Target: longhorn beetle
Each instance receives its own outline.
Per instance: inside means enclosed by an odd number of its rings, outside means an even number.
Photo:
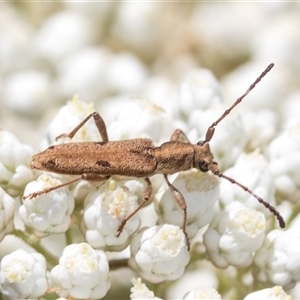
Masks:
[[[178,172],[196,168],[203,172],[211,171],[215,175],[226,179],[232,183],[237,185],[253,196],[276,216],[281,228],[285,228],[285,223],[279,212],[272,206],[239,182],[223,174],[219,169],[210,150],[209,143],[213,136],[216,127],[244,98],[269,71],[273,68],[274,64],[270,64],[246,91],[243,95],[236,100],[219,118],[208,127],[204,140],[192,145],[185,133],[178,128],[172,135],[169,141],[156,148],[152,140],[143,138],[118,141],[109,141],[106,126],[101,116],[96,112],[91,113],[76,127],[69,133],[58,136],[56,140],[62,137],[73,138],[76,132],[92,117],[103,141],[97,142],[88,142],[68,143],[51,146],[44,151],[32,157],[31,168],[43,170],[61,174],[80,175],[69,181],[25,196],[22,199],[32,198],[70,184],[80,180],[95,181],[105,181],[113,175],[121,175],[142,178],[146,181],[147,186],[144,192],[142,201],[135,210],[122,219],[117,230],[116,236],[120,235],[127,221],[142,208],[149,199],[152,192],[152,186],[149,177],[155,174],[162,174],[175,199],[183,211],[183,220],[182,229],[186,237],[187,244],[189,248],[189,243],[186,231],[187,208],[183,194],[168,181],[168,175]],[[180,137],[186,141],[181,143]]]

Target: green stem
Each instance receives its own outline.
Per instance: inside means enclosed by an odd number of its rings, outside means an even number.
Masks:
[[[40,242],[40,238],[36,237],[29,228],[25,229],[27,230],[26,232],[19,230],[15,230],[13,233],[14,235],[23,241],[27,244],[45,257],[47,264],[50,269],[56,265],[58,264],[58,258],[48,251],[42,246]]]

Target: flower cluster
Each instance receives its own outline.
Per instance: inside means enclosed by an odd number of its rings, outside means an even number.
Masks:
[[[167,2],[111,3],[51,3],[43,8],[24,2],[21,6],[3,2],[0,11],[1,118],[0,136],[0,298],[4,300],[49,298],[74,299],[128,298],[135,299],[263,299],[290,300],[299,298],[300,266],[299,203],[300,189],[300,97],[299,88],[300,66],[298,61],[300,28],[299,3],[213,3],[187,3],[183,6]],[[63,174],[31,169],[32,154],[66,143],[77,143],[62,146],[73,150],[61,154],[64,168]],[[193,150],[207,140],[214,159],[214,172],[206,172],[206,154],[194,163],[191,159],[200,156]],[[237,101],[233,110],[227,110],[247,89],[271,61],[277,66],[246,97]],[[167,158],[157,162],[157,148],[168,145]],[[141,139],[135,149],[127,149],[128,139]],[[103,160],[98,158],[99,149],[112,146]],[[276,217],[286,220],[287,229],[278,229]],[[94,166],[107,168],[108,172],[94,176]],[[102,116],[103,120],[86,119],[95,110]],[[178,172],[178,165],[188,163],[190,170]],[[158,174],[158,166],[168,166],[167,174]],[[55,157],[47,162],[55,169],[59,160]],[[185,143],[181,148],[174,141],[174,137]],[[134,176],[147,169],[145,177]],[[39,159],[47,159],[46,154],[40,154]],[[185,134],[177,135],[179,128]]]

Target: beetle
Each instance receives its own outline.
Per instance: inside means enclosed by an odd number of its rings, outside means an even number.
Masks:
[[[220,171],[211,151],[209,143],[213,137],[216,127],[245,97],[268,72],[273,68],[274,64],[270,64],[246,91],[243,95],[236,100],[219,118],[208,127],[204,140],[193,145],[182,130],[178,129],[173,133],[169,141],[156,147],[151,139],[144,138],[116,141],[109,141],[106,126],[104,121],[98,112],[94,112],[89,115],[69,133],[60,135],[56,139],[64,137],[73,138],[76,132],[92,117],[102,138],[100,142],[82,142],[53,145],[42,152],[34,155],[30,164],[31,168],[62,174],[77,175],[73,180],[24,196],[23,199],[32,198],[70,184],[79,180],[98,181],[104,181],[115,175],[121,175],[142,178],[146,181],[147,186],[143,195],[143,199],[136,209],[122,219],[117,230],[116,236],[120,235],[127,221],[140,209],[144,206],[151,196],[152,188],[150,177],[156,174],[162,174],[175,199],[183,211],[183,221],[182,228],[189,246],[186,230],[187,208],[184,198],[180,191],[169,182],[168,175],[195,168],[203,172],[211,171],[216,176],[223,178],[240,187],[253,196],[276,216],[281,227],[285,228],[285,223],[279,212],[272,206],[245,186],[233,179],[225,175]]]

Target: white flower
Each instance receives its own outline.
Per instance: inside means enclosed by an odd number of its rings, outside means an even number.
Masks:
[[[87,99],[91,102],[96,101],[99,96],[109,91],[106,82],[105,84],[107,66],[110,59],[111,55],[106,49],[95,46],[93,47],[87,47],[75,52],[64,59],[58,66],[58,79],[62,94],[66,97],[70,97],[76,92],[83,99]]]
[[[20,190],[22,190],[29,181],[33,180],[33,171],[28,167],[33,152],[31,148],[28,146],[21,144],[15,136],[8,132],[4,131],[0,129],[0,185],[4,188],[6,192],[13,196],[16,196],[20,194]]]
[[[195,300],[199,299],[216,300],[220,300],[222,299],[219,293],[214,288],[210,287],[199,287],[189,292],[184,295],[183,300]]]
[[[98,191],[90,193],[85,199],[83,221],[82,227],[87,241],[92,247],[102,249],[107,248],[111,250],[123,250],[129,244],[130,238],[138,229],[140,226],[140,219],[137,213],[128,220],[119,237],[116,237],[117,230],[120,225],[123,218],[127,215],[134,211],[137,206],[137,201],[138,197],[134,194],[124,185],[120,182],[110,179],[101,186]]]
[[[46,260],[40,253],[28,253],[24,250],[20,249],[4,257],[1,262],[0,283],[1,292],[5,299],[35,299],[44,295],[47,290],[48,286],[46,275]]]
[[[14,199],[10,196],[0,187],[0,243],[6,235],[14,230],[14,220],[15,208],[16,204]]]
[[[192,239],[196,235],[200,228],[204,227],[206,225],[213,219],[214,211],[213,207],[218,198],[219,192],[219,182],[216,176],[206,173],[201,172],[193,168],[192,170],[178,173],[172,183],[182,194],[185,199],[187,207],[187,225],[186,230],[189,238]],[[164,223],[176,225],[182,228],[183,222],[183,211],[175,200],[171,191],[168,188],[159,202],[157,209],[158,213],[161,215],[158,220],[159,225]]]
[[[268,150],[269,155],[270,159],[270,170],[274,180],[276,192],[280,198],[286,199],[294,202],[299,200],[300,194],[300,154],[299,156],[300,148],[300,123],[286,129],[276,138],[270,143]]]
[[[225,109],[222,104],[223,101],[219,83],[210,71],[205,69],[199,69],[189,73],[187,77],[180,86],[179,97],[179,104],[187,117],[188,115],[188,126],[193,130],[197,130],[197,134],[200,138],[205,136],[208,127],[214,121],[221,116]],[[222,168],[228,167],[233,163],[236,156],[241,153],[247,140],[242,127],[239,116],[233,112],[222,121],[222,125],[218,126],[210,145],[217,160]]]
[[[72,100],[67,102],[65,106],[61,107],[56,116],[49,125],[47,129],[47,140],[43,141],[43,149],[54,143],[75,142],[101,141],[101,137],[92,117],[87,123],[86,123],[81,127],[72,139],[62,137],[56,141],[56,138],[62,134],[68,134],[90,114],[95,111],[93,103],[88,104],[79,100],[77,96],[74,96]]]
[[[275,201],[274,196],[273,178],[270,173],[267,162],[263,156],[257,150],[249,154],[242,154],[237,160],[234,166],[224,172],[224,174],[234,179],[245,186],[250,190],[270,204],[273,205]],[[270,216],[271,212],[262,204],[250,194],[237,185],[232,183],[225,179],[220,180],[220,202],[225,206],[225,210],[229,211],[234,208],[239,207],[242,203],[246,206],[263,212],[266,216]]]
[[[116,40],[121,41],[121,43],[129,46],[134,52],[141,53],[144,58],[150,59],[156,56],[163,43],[162,39],[164,35],[162,34],[167,29],[164,21],[165,19],[161,19],[163,12],[163,7],[155,5],[157,3],[151,2],[146,2],[141,5],[136,6],[134,2],[124,2],[119,6],[115,20],[112,25],[112,34]],[[154,17],[158,23],[154,22]]]
[[[218,81],[211,71],[207,69],[194,69],[196,70],[190,71],[179,87],[179,105],[181,109],[187,116],[195,110],[202,109],[200,110],[205,110],[222,102],[222,98],[220,85]]]
[[[69,192],[67,187],[61,187],[63,188],[56,189],[52,191],[38,196],[31,199],[27,198],[23,200],[23,204],[19,209],[20,216],[24,223],[35,230],[35,234],[41,236],[51,233],[61,233],[67,231],[70,227],[72,223],[72,214],[74,207],[74,198],[70,192]],[[25,196],[35,192],[43,191],[44,189],[54,187],[62,183],[62,181],[48,174],[45,174],[40,176],[37,180],[29,183],[26,187],[24,193]]]
[[[231,265],[241,267],[246,267],[252,263],[252,254],[261,247],[265,236],[265,229],[266,223],[264,215],[260,212],[247,208],[242,209],[241,208],[228,212],[221,212],[215,216],[214,220],[210,224],[204,235],[203,240],[208,255],[213,263],[220,268],[225,268]]]
[[[110,287],[110,284],[108,276],[109,272],[108,260],[104,252],[100,250],[94,250],[88,243],[82,243],[80,244],[74,244],[70,245],[65,248],[59,261],[59,265],[55,266],[51,271],[51,275],[54,285],[53,287],[61,297],[71,297],[77,299],[99,299],[105,296]]]
[[[271,139],[276,135],[278,128],[278,118],[277,114],[273,111],[269,109],[261,110],[246,110],[241,113],[241,118],[243,127],[245,132],[245,136],[247,136],[248,140],[247,148],[254,149],[258,147],[263,148],[269,144]],[[252,121],[255,120],[255,122]]]
[[[132,279],[133,287],[129,290],[131,291],[130,298],[130,299],[134,300],[149,299],[158,300],[162,300],[159,298],[154,296],[154,293],[148,289],[148,287],[143,283],[142,282],[141,278],[134,278]]]
[[[245,297],[244,300],[256,300],[260,299],[269,300],[292,300],[291,296],[285,293],[285,292],[281,286],[276,286],[272,288],[268,288],[258,291],[254,292]]]
[[[225,169],[233,165],[237,157],[243,152],[248,139],[245,133],[242,125],[240,116],[233,110],[216,128],[214,134],[210,142],[210,147],[215,159],[219,164],[220,169]],[[205,110],[194,110],[190,113],[188,121],[189,127],[197,130],[197,135],[203,140],[209,126],[221,116],[228,107],[224,105],[216,107]]]
[[[224,111],[227,107],[224,107],[219,83],[210,71],[205,69],[199,69],[189,73],[187,77],[180,86],[179,97],[179,104],[183,112],[188,118],[188,125],[192,130],[196,129],[198,137],[204,137],[209,126],[222,115]],[[221,168],[226,168],[231,165],[232,165],[238,155],[241,154],[247,141],[239,115],[233,111],[230,115],[225,118],[219,126],[217,126],[214,136],[210,143],[210,145],[216,159],[219,163]]]
[[[273,230],[267,235],[261,248],[256,253],[254,257],[255,268],[254,271],[254,276],[260,281],[283,286],[285,288],[289,289],[293,288],[298,281],[300,281],[300,233],[298,228],[293,228],[285,231],[279,230]]]
[[[47,108],[51,98],[50,94],[51,90],[50,76],[47,73],[33,70],[24,70],[12,74],[9,77],[4,88],[4,99],[8,107],[10,107],[12,110],[28,116],[36,115],[41,114],[43,110]]]
[[[94,32],[93,27],[88,19],[81,14],[72,12],[71,10],[66,10],[61,12],[57,12],[51,15],[43,22],[41,27],[37,32],[34,40],[31,46],[35,49],[35,53],[45,57],[49,60],[59,64],[58,59],[71,53],[86,45],[92,38]]]
[[[115,118],[110,122],[109,127],[109,135],[111,140],[120,140],[138,138],[151,138],[154,142],[165,141],[166,135],[166,128],[170,129],[170,125],[165,122],[166,118],[166,114],[164,112],[161,108],[150,101],[146,99],[138,98],[133,98],[123,104],[121,109],[115,114]]]
[[[127,93],[139,92],[144,85],[147,78],[147,70],[139,60],[138,57],[134,56],[128,52],[129,53],[124,53],[118,54],[112,57],[107,66],[106,73],[106,83],[112,92],[116,92]]]
[[[132,256],[129,261],[129,265],[134,269],[138,270],[142,278],[155,283],[167,280],[175,280],[179,278],[183,275],[185,267],[188,264],[190,257],[187,249],[185,236],[180,228],[176,226],[167,224],[148,228],[142,228],[133,238],[130,247]]]

